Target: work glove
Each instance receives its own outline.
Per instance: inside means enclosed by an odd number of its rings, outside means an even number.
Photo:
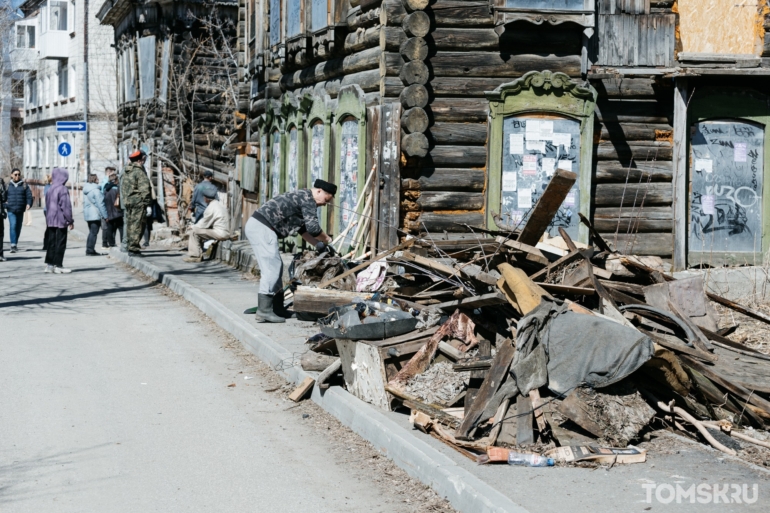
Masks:
[[[147,208],[146,206],[146,214],[147,216],[151,216],[152,214],[152,207],[148,206]]]
[[[316,243],[315,248],[318,253],[321,253],[325,251],[327,247],[326,243],[320,241]]]

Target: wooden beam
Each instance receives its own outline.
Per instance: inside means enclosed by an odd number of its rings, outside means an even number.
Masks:
[[[453,310],[458,308],[469,309],[474,309],[492,305],[505,304],[507,301],[504,295],[498,292],[493,292],[487,294],[446,302],[435,305],[435,308],[443,310]]]
[[[518,242],[534,246],[540,239],[548,227],[570,190],[577,180],[577,174],[569,171],[557,169],[547,186],[546,189],[531,212],[529,217],[521,232]]]
[[[688,223],[687,210],[688,197],[687,190],[687,148],[688,126],[687,115],[688,87],[687,78],[676,78],[674,93],[674,112],[673,135],[674,152],[673,163],[673,208],[674,212],[673,237],[674,241],[673,256],[673,270],[677,271],[686,269],[686,248]]]

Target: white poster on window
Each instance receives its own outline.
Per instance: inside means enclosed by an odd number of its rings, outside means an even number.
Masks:
[[[557,168],[560,169],[567,171],[573,171],[573,162],[569,160],[559,160]]]
[[[571,146],[571,134],[567,133],[554,133],[552,138],[554,146],[564,146],[565,150],[569,150]]]
[[[526,120],[526,139],[529,141],[536,141],[540,140],[540,120]]]
[[[544,157],[541,164],[543,172],[548,176],[552,176],[555,172],[556,160],[555,158],[548,158]]]
[[[710,159],[695,159],[695,171],[697,172],[712,173],[713,169],[713,161]]]
[[[528,188],[518,190],[517,196],[518,202],[518,208],[523,209],[528,209],[532,207],[532,191]]]
[[[511,155],[524,155],[524,134],[517,133],[515,134],[510,134],[510,147],[509,151]]]
[[[534,151],[545,154],[545,141],[540,140],[536,141],[526,140],[526,149],[529,151]]]
[[[552,140],[554,135],[554,121],[544,120],[540,122],[540,136],[541,140],[548,141]]]
[[[703,195],[701,198],[701,213],[707,215],[711,215],[715,214],[715,195]]]
[[[507,171],[503,173],[503,192],[512,192],[517,190],[517,173],[514,171]]]
[[[537,173],[538,161],[538,157],[535,155],[524,155],[523,160],[522,174],[527,175],[534,175]]]

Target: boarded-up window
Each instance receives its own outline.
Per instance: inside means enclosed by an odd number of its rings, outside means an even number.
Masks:
[[[163,42],[161,61],[161,77],[159,99],[164,102],[167,102],[169,71],[171,48],[171,38],[166,38]]]
[[[311,30],[316,31],[326,27],[328,24],[328,5],[327,0],[312,0],[312,7],[311,5],[312,13]]]
[[[280,193],[281,169],[281,136],[280,131],[276,130],[272,132],[271,141],[271,198],[277,197]]]
[[[134,47],[128,47],[124,56],[125,72],[124,70],[125,86],[125,90],[126,94],[125,98],[127,102],[134,101],[136,100],[136,77],[135,56]]]
[[[259,171],[259,197],[260,205],[264,205],[267,200],[268,180],[267,151],[268,152],[268,136],[264,134],[260,136],[259,162],[260,160]]]
[[[302,9],[301,0],[287,0],[286,27],[286,37],[289,38],[298,35],[301,30],[301,19]]]
[[[155,73],[156,69],[155,48],[155,36],[147,36],[139,38],[138,42],[139,58],[140,100],[149,100],[155,97]]]
[[[359,123],[357,119],[350,116],[342,122],[339,155],[339,187],[337,203],[339,204],[338,213],[338,225],[340,232],[344,231],[355,218],[354,210],[358,197],[358,175],[359,143],[358,139]],[[354,235],[350,229],[345,239],[343,246],[351,244]]]
[[[763,21],[760,15],[760,4],[765,7],[765,1],[759,0],[678,0],[680,37],[683,53],[750,54],[758,55],[762,44],[760,36],[763,32]]]
[[[298,179],[298,131],[296,126],[292,126],[289,132],[287,156],[287,176],[286,191],[295,191],[299,188]]]
[[[503,124],[503,150],[501,200],[500,209],[504,224],[516,226],[527,219],[531,210],[543,192],[557,168],[580,174],[580,121],[563,118],[541,118],[509,116],[505,118]],[[580,195],[577,181],[548,227],[551,236],[559,236],[558,227],[564,228],[573,238],[577,239],[579,220],[578,216]]]
[[[281,40],[281,0],[270,0],[269,30],[270,34],[269,33],[270,45],[273,46],[279,44]]]
[[[761,126],[739,121],[708,121],[695,124],[691,138],[691,189],[689,250],[704,255],[723,252],[736,253],[748,253],[748,263],[753,263],[753,254],[762,252],[762,203],[764,144],[764,130]],[[699,265],[700,261],[690,261],[690,265]]]

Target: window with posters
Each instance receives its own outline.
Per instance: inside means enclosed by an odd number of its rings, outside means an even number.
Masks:
[[[270,135],[270,198],[273,198],[277,196],[281,193],[281,167],[282,163],[281,154],[281,148],[282,136],[281,132],[278,128],[274,128]]]
[[[767,123],[770,119],[770,109],[767,96],[757,92],[734,89],[705,89],[700,93],[696,90],[690,103],[689,116],[689,162],[688,171],[689,217],[687,239],[687,266],[692,267],[748,264],[762,266],[764,254],[770,249],[770,239],[768,232],[770,181],[764,179],[764,172],[769,167]]]
[[[548,227],[551,236],[558,235],[558,228],[563,228],[576,240],[587,243],[588,237],[587,229],[579,221],[578,213],[590,216],[593,117],[597,93],[590,85],[579,85],[563,73],[535,72],[526,74],[518,80],[504,84],[486,95],[490,103],[490,133],[487,205],[487,223],[490,228],[496,227],[495,214],[501,215],[497,222],[514,229],[523,225],[557,169],[563,169],[577,174],[577,181]]]
[[[342,87],[338,96],[338,105],[335,114],[335,146],[336,150],[335,179],[338,190],[335,198],[334,229],[336,235],[346,234],[341,243],[340,249],[345,253],[354,242],[355,233],[354,224],[363,209],[363,202],[359,202],[359,197],[363,192],[363,186],[365,182],[365,142],[366,130],[364,93],[358,85]]]
[[[307,187],[311,187],[316,179],[329,180],[329,174],[331,119],[330,98],[327,94],[308,93],[302,98],[300,109],[304,116],[305,145],[303,149],[306,165],[300,170],[304,175],[303,179]],[[319,207],[318,212],[319,220],[323,229],[326,230],[328,225],[326,217],[322,214],[327,210]]]
[[[263,132],[260,136],[259,159],[259,202],[262,206],[268,199],[268,138],[267,134]]]
[[[298,130],[296,125],[291,125],[288,131],[288,140],[286,160],[287,169],[286,178],[286,191],[296,191],[299,187],[299,150],[298,146],[299,142],[298,137]]]

